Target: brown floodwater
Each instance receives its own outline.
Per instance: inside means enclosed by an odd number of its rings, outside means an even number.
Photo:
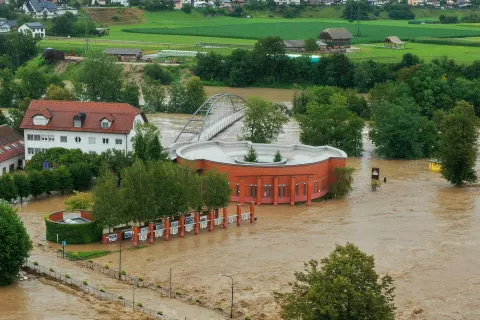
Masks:
[[[208,97],[212,96],[216,94],[222,93],[235,94],[245,99],[249,97],[258,97],[269,101],[280,102],[289,102],[293,100],[295,90],[291,89],[285,89],[263,88],[245,88],[227,87],[205,86],[205,90]]]
[[[363,157],[359,158],[348,158],[348,164],[356,169],[353,192],[347,198],[291,207],[287,205],[256,207],[258,222],[194,236],[189,234],[183,239],[173,238],[170,242],[161,241],[137,250],[123,250],[123,268],[130,273],[161,281],[167,280],[172,266],[174,288],[182,289],[212,306],[221,306],[228,311],[230,300],[230,280],[217,275],[221,273],[231,275],[235,280],[235,307],[237,312],[253,315],[256,319],[278,319],[278,309],[273,299],[273,290],[288,290],[287,282],[293,280],[293,271],[302,269],[304,261],[326,257],[336,244],[354,243],[362,250],[376,257],[376,270],[381,274],[390,273],[395,280],[397,319],[480,319],[480,304],[478,300],[480,281],[480,213],[479,189],[475,188],[454,188],[438,174],[428,170],[428,160],[381,160],[374,156],[372,143],[367,139],[365,130]],[[45,246],[36,248],[32,259],[57,268],[66,268],[77,277],[88,278],[94,284],[128,296],[130,288],[98,273],[89,271],[53,257],[51,252],[57,245],[45,243],[43,217],[48,213],[61,208],[64,197],[55,197],[30,202],[22,207],[21,215],[35,242]],[[162,130],[162,144],[167,145],[174,141],[176,131],[189,116],[161,114],[150,118]],[[278,139],[279,143],[298,143],[298,125],[292,120]],[[379,167],[382,178],[387,176],[387,182],[375,193],[369,189],[371,167]],[[139,299],[152,305],[166,304],[165,308],[179,308],[179,314],[185,306],[168,304],[144,290]],[[217,139],[234,140],[240,134],[241,122],[220,134]],[[69,250],[87,250],[116,249],[118,245],[69,246]],[[12,289],[8,295],[12,297],[19,296],[20,305],[30,309],[31,300],[23,298],[24,290]],[[95,259],[100,263],[117,264],[118,253]],[[203,314],[198,319],[208,319],[209,314]]]

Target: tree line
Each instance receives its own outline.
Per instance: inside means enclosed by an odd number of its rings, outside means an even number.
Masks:
[[[437,67],[445,72],[449,81],[459,78],[464,78],[468,80],[480,80],[479,66],[480,60],[468,65],[459,65],[453,60],[442,58],[435,59],[430,63],[422,63],[418,57],[409,53],[405,54],[400,63],[380,63],[371,60],[357,63],[353,63],[347,56],[340,54],[322,56],[318,63],[313,63],[310,57],[306,55],[293,59],[286,55],[283,40],[279,37],[268,37],[257,42],[252,50],[237,49],[227,56],[212,52],[198,55],[194,71],[203,81],[237,87],[256,85],[265,86],[282,86],[295,84],[306,85],[321,85],[336,86],[344,88],[354,88],[361,92],[367,92],[378,83],[400,80],[406,76],[400,70],[410,67],[422,68],[426,65]]]
[[[231,190],[226,175],[210,169],[204,175],[199,175],[197,170],[186,165],[178,165],[169,161],[149,161],[145,163],[138,158],[132,166],[124,168],[122,173],[123,179],[121,185],[117,186],[117,180],[113,173],[107,170],[100,175],[93,190],[93,211],[98,222],[105,228],[113,228],[120,225],[127,225],[131,223],[141,223],[167,217],[173,217],[193,211],[200,211],[204,208],[211,210],[216,210],[227,206],[230,201]]]

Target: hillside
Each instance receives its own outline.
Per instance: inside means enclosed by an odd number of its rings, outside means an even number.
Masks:
[[[128,24],[132,25],[141,23],[144,21],[143,14],[143,10],[136,8],[84,8],[85,12],[94,20],[98,23],[105,26],[113,25]],[[116,18],[113,17],[118,17],[118,21]]]

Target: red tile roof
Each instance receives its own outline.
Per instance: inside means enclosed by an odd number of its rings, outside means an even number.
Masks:
[[[0,125],[0,162],[2,162],[17,156],[23,155],[25,151],[23,143],[23,137],[7,125]]]
[[[21,124],[22,129],[52,130],[63,131],[86,132],[117,133],[129,133],[133,128],[133,123],[136,115],[141,115],[146,123],[148,121],[142,111],[129,104],[123,103],[85,102],[71,101],[43,100],[33,100],[30,105]],[[48,124],[44,126],[33,124],[33,117],[39,114],[43,114],[46,118],[50,117]],[[81,127],[73,127],[73,118],[80,113],[85,113],[85,119]],[[113,122],[108,129],[101,128],[101,120],[105,118]]]

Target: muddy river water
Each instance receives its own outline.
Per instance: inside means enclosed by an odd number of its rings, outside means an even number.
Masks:
[[[235,307],[238,312],[251,315],[258,319],[278,319],[276,306],[273,300],[273,290],[288,290],[287,282],[293,280],[293,271],[302,269],[304,260],[324,258],[338,244],[353,242],[362,250],[375,256],[377,272],[391,274],[395,280],[397,313],[397,319],[480,319],[480,222],[479,190],[475,188],[455,188],[448,184],[439,174],[428,171],[428,160],[404,161],[379,160],[373,154],[373,147],[365,136],[363,157],[348,159],[348,164],[356,169],[354,191],[347,198],[292,207],[284,205],[276,207],[265,205],[257,208],[258,222],[209,233],[204,231],[200,236],[187,235],[184,239],[173,238],[170,242],[158,242],[137,250],[124,250],[122,267],[130,273],[158,280],[166,280],[172,266],[174,286],[201,300],[228,310],[230,295],[230,279],[219,277],[219,273],[231,275],[235,281]],[[48,213],[61,208],[64,198],[54,197],[31,202],[23,206],[20,213],[35,243],[44,244],[41,251],[37,246],[34,259],[47,263],[56,263],[50,252],[57,245],[45,242],[43,217]],[[189,116],[164,114],[150,117],[151,121],[161,128],[163,145],[171,144]],[[29,299],[23,283],[0,291],[0,307],[8,295],[9,311],[18,308],[36,309],[35,299]],[[376,193],[369,190],[371,167],[379,167],[387,181]],[[292,121],[285,127],[285,133],[279,137],[279,143],[298,143],[298,125]],[[221,133],[217,140],[235,140],[240,133],[241,122]],[[109,249],[116,250],[118,245],[95,245],[68,247],[72,251]],[[101,285],[120,292],[125,289],[103,279],[103,275],[87,275]],[[70,319],[62,316],[55,317],[52,312],[43,308],[38,308],[39,319]],[[118,253],[96,259],[100,263],[117,263]],[[52,296],[52,301],[65,301],[68,297]]]

